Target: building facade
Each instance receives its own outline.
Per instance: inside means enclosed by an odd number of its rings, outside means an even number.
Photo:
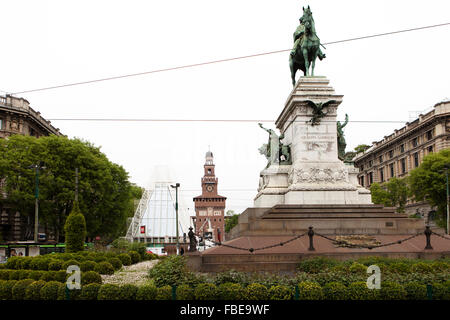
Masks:
[[[358,179],[360,184],[365,187],[369,187],[374,182],[382,183],[387,181],[393,177],[401,178],[407,176],[410,171],[418,167],[425,156],[431,153],[439,151],[450,147],[450,101],[443,101],[434,105],[433,109],[429,112],[423,115],[422,114],[414,121],[406,124],[403,128],[396,130],[390,135],[384,137],[381,141],[373,142],[371,147],[362,153],[358,153],[354,159],[355,166],[359,169]],[[426,217],[432,209],[428,204],[423,202],[417,203],[409,201],[406,207],[406,213],[411,214],[419,214]]]
[[[224,241],[225,225],[224,215],[225,211],[226,197],[220,196],[218,193],[218,179],[215,175],[215,166],[213,160],[213,154],[209,150],[206,154],[204,168],[204,175],[201,179],[202,190],[202,194],[194,198],[193,199],[195,206],[195,231],[197,234],[207,238],[210,237],[215,241]]]
[[[14,97],[10,95],[0,96],[0,138],[7,138],[12,135],[17,134],[39,137],[44,136],[48,136],[52,134],[57,135],[62,135],[58,128],[53,127],[50,122],[42,117],[39,112],[31,108],[29,103],[26,99]],[[32,228],[34,222],[27,220],[15,209],[14,204],[3,200],[0,204],[0,229],[1,241],[12,241],[25,240],[33,237]],[[0,176],[0,197],[7,200],[7,195],[4,191],[5,179]]]

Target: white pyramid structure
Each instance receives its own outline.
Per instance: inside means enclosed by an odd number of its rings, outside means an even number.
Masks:
[[[176,194],[175,189],[170,186],[175,184],[174,179],[170,177],[170,172],[167,166],[155,166],[148,186],[145,190],[127,232],[126,239],[130,241],[136,241],[150,243],[172,243],[176,242],[176,212],[175,208],[176,198]],[[178,204],[178,229],[180,240],[181,241],[184,233],[188,234],[190,223],[190,219],[187,207],[182,204],[179,187]]]

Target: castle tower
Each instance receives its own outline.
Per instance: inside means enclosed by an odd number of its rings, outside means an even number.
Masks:
[[[215,175],[215,168],[213,154],[210,150],[205,154],[204,175],[201,179],[202,193],[201,195],[194,198],[193,199],[195,206],[196,219],[195,220],[195,232],[199,235],[207,237],[211,236],[211,240],[218,241],[223,241],[224,229],[225,224],[224,217],[226,197],[218,195],[218,179]]]

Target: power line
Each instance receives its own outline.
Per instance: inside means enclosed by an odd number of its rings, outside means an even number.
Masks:
[[[90,121],[113,122],[233,122],[250,123],[267,122],[272,123],[276,121],[272,120],[268,120],[246,119],[149,119],[127,118],[48,118],[48,120],[53,121]],[[350,120],[347,122],[360,123],[391,123],[395,124],[400,123],[405,123],[408,121],[402,120]],[[331,123],[336,121],[323,120],[320,122],[329,122]],[[301,122],[305,120],[297,120],[291,122]]]
[[[282,49],[284,50],[279,50],[254,54],[249,55],[223,59],[193,64],[185,65],[154,70],[142,72],[96,79],[59,85],[28,90],[12,93],[14,95],[33,92],[56,89],[73,86],[89,84],[99,82],[114,80],[145,75],[150,74],[189,68],[218,63],[244,59],[290,51],[292,49]],[[323,43],[323,45],[327,45],[347,42],[371,38],[384,36],[420,30],[445,26],[450,25],[450,21],[446,23],[419,27],[382,33],[358,37]]]

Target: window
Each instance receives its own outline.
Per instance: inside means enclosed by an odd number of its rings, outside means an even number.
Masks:
[[[404,153],[405,149],[405,145],[403,144],[401,145],[400,146],[400,152],[403,153]]]
[[[214,211],[214,215],[216,216],[220,216],[221,215],[221,211]]]
[[[418,138],[417,137],[413,139],[412,142],[412,147],[417,147],[418,145]]]
[[[433,134],[432,130],[430,130],[426,132],[426,134],[427,140],[431,140],[433,138]]]
[[[392,159],[394,155],[394,151],[392,150],[390,150],[389,153],[389,158]]]
[[[383,182],[384,182],[384,168],[380,168],[382,169],[379,169],[380,177],[380,181]]]
[[[390,177],[394,177],[394,165],[392,162],[389,166],[390,170]]]
[[[405,173],[406,171],[406,161],[404,157],[402,160],[401,158],[401,165],[402,173]]]
[[[373,172],[370,172],[369,175],[369,187],[373,182]]]
[[[359,182],[361,186],[364,186],[364,176],[361,176],[359,180],[361,180]]]
[[[417,167],[419,166],[419,156],[417,151],[415,154],[414,152],[414,166]]]
[[[383,161],[383,157],[381,154],[379,157],[379,163],[382,163]]]
[[[427,149],[428,153],[432,153],[433,151],[433,146],[429,146]]]
[[[3,119],[0,118],[0,131],[3,127]]]

